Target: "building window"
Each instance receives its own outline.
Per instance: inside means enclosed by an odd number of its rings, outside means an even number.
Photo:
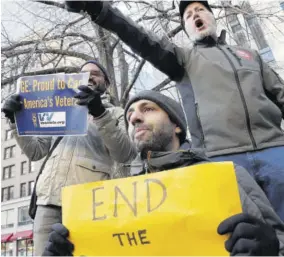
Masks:
[[[17,240],[17,256],[33,256],[33,240],[31,239],[25,239],[21,240]]]
[[[4,242],[2,243],[1,241],[1,256],[14,256],[13,251],[13,242]]]
[[[241,30],[242,30],[242,28],[241,24],[237,24],[233,26],[231,26],[233,34],[234,33],[235,33]]]
[[[14,198],[14,186],[11,186],[3,188],[2,189],[1,201],[4,202],[10,200]]]
[[[22,163],[21,161],[21,175],[24,175],[28,173],[28,167],[29,169],[27,161],[23,161]]]
[[[26,187],[26,183],[21,183],[20,186],[20,197],[23,197],[27,196],[26,191],[27,193]]]
[[[10,228],[14,226],[14,209],[8,209],[10,210],[1,211],[1,227],[2,229],[6,228]]]
[[[31,195],[33,191],[34,185],[34,181],[30,181],[29,183],[28,181],[28,195]]]
[[[36,166],[35,162],[30,162],[30,173],[32,173],[36,171]]]
[[[14,146],[8,147],[4,149],[4,159],[7,159],[15,157],[16,148],[15,144]]]
[[[30,217],[28,212],[29,208],[29,206],[23,206],[25,207],[20,207],[18,210],[18,225],[20,226],[30,224],[32,223],[32,221]]]
[[[13,138],[13,134],[12,131],[14,130],[6,130],[5,140],[7,140],[5,141],[9,140]]]
[[[11,166],[4,167],[3,170],[2,180],[4,180],[12,178],[15,176],[15,165],[9,165]]]

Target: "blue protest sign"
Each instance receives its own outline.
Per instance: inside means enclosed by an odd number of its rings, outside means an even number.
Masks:
[[[19,136],[28,136],[32,135],[36,136],[81,135],[87,135],[87,127],[88,111],[85,106],[80,106],[76,104],[77,100],[73,97],[78,90],[77,87],[80,85],[88,85],[89,73],[66,74],[62,73],[57,74],[54,74],[24,77],[18,79],[17,84],[17,91],[20,95],[23,103],[23,109],[19,112],[16,113],[16,124]]]

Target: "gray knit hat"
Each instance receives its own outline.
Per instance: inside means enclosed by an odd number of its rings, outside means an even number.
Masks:
[[[155,103],[167,113],[171,121],[179,127],[180,127],[182,131],[179,135],[180,142],[181,144],[185,141],[186,137],[186,133],[187,127],[186,121],[183,110],[180,104],[174,100],[156,91],[148,90],[143,90],[145,91],[141,91],[129,100],[125,107],[124,114],[125,123],[127,128],[128,128],[128,122],[126,116],[128,110],[131,104],[140,100],[149,100]]]
[[[105,80],[108,84],[109,86],[110,82],[109,77],[107,72],[105,68],[96,60],[89,60],[85,62],[81,67],[81,69],[86,65],[90,63],[94,64],[99,67],[100,71],[101,70],[105,77]]]

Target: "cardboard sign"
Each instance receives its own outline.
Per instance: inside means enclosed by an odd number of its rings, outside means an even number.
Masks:
[[[77,87],[80,85],[88,85],[89,73],[69,74],[60,73],[58,74],[54,74],[35,76],[22,77],[17,80],[17,91],[20,95],[23,103],[23,109],[19,112],[16,113],[16,124],[19,136],[29,136],[33,135],[38,136],[79,135],[85,135],[87,132],[87,119],[88,111],[85,106],[78,106],[76,103],[76,99],[73,97],[78,90]]]
[[[135,255],[153,256],[158,255],[211,255],[225,256],[230,254],[223,248],[227,236],[220,236],[217,232],[217,228],[221,221],[231,216],[242,212],[237,183],[233,163],[229,162],[222,163],[208,163],[156,173],[128,178],[97,182],[63,188],[62,195],[63,205],[63,224],[70,230],[70,239],[75,245],[74,256],[93,256],[97,255],[108,256],[122,255],[126,256]]]

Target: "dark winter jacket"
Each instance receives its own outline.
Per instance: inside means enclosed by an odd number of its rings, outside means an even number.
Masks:
[[[279,255],[284,255],[284,225],[273,209],[265,194],[249,174],[243,167],[235,165],[235,171],[243,213],[247,213],[272,226],[275,230],[280,243]],[[193,165],[198,165],[208,161],[202,150],[191,149],[189,144],[185,142],[178,151],[172,152],[152,152],[147,155],[147,159],[141,159],[141,155],[137,155],[137,157],[131,164],[123,166],[123,171],[130,167],[130,173],[132,176],[155,172],[163,171]]]

